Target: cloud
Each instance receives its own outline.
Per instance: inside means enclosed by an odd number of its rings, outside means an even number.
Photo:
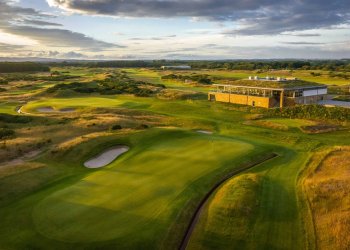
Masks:
[[[113,48],[117,47],[117,45],[97,40],[80,33],[62,29],[54,29],[40,28],[29,26],[12,26],[2,29],[5,31],[12,34],[17,35],[28,37],[37,41],[47,46],[60,47],[68,47],[87,48],[95,50],[101,50]]]
[[[229,0],[191,0],[185,1],[173,0],[90,0],[47,0],[50,6],[58,7],[69,11],[74,12],[96,15],[105,15],[121,17],[159,17],[163,18],[174,17],[191,17],[197,20],[203,19],[217,21],[233,21],[239,24],[238,28],[225,31],[225,34],[232,35],[250,35],[279,34],[283,32],[322,28],[340,24],[349,23],[350,17],[350,0],[342,0],[333,1],[325,0],[237,0],[233,1]]]
[[[61,57],[73,59],[79,58],[83,58],[87,56],[81,53],[73,52],[75,51],[71,51],[66,53],[65,53],[61,55]]]
[[[164,35],[166,36],[150,37],[143,37],[145,38],[137,37],[130,38],[127,40],[134,41],[149,41],[147,40],[154,41],[158,41],[167,40],[171,38],[175,38],[178,36],[176,35]]]
[[[296,41],[293,41],[289,42],[282,42],[280,43],[291,45],[322,45],[326,43],[315,42],[311,42],[299,41],[301,42]]]
[[[16,21],[22,21],[27,18],[33,18],[37,19],[44,18],[51,18],[55,16],[46,13],[42,13],[34,9],[30,8],[24,8],[19,6],[13,5],[16,3],[12,1],[10,1],[0,0],[0,17],[1,15],[0,24],[0,28],[4,26],[8,26],[11,22]]]
[[[350,57],[350,51],[348,48],[333,50],[331,48],[309,47],[302,47],[292,48],[283,46],[265,47],[249,47],[249,48],[238,46],[233,46],[229,49],[225,50],[224,54],[220,54],[220,59],[258,59],[262,58],[267,59],[306,59],[304,58],[313,59],[332,59],[345,58]],[[176,53],[168,53],[162,54],[162,59],[179,59],[202,60],[215,60],[219,57],[217,53],[209,53],[208,51],[199,53],[186,53],[188,52],[181,53],[180,51]]]
[[[26,46],[20,45],[15,45],[3,43],[0,42],[0,52],[10,52],[20,50],[24,48]]]
[[[318,33],[282,33],[281,35],[291,36],[300,37],[318,37],[322,35]]]
[[[56,28],[63,25],[51,21],[56,16],[49,14],[40,12],[31,8],[24,8],[16,5],[16,2],[10,1],[0,0],[0,30],[9,34],[26,37],[39,42],[42,46],[59,47],[72,47],[82,49],[88,49],[94,51],[99,51],[122,47],[115,44],[102,41],[87,36],[81,33],[59,28]],[[48,21],[45,19],[51,19]]]
[[[45,26],[62,26],[62,24],[54,23],[55,22],[51,22],[39,20],[26,19],[28,20],[24,20],[23,22],[28,25]]]

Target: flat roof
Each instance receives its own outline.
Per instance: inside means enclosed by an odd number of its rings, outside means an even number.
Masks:
[[[279,91],[288,90],[293,90],[314,89],[320,89],[327,88],[327,85],[316,83],[298,80],[288,81],[279,82],[273,81],[264,81],[244,80],[239,80],[232,82],[232,84],[213,84],[213,86],[223,87],[242,88],[256,89],[269,90],[275,90]]]

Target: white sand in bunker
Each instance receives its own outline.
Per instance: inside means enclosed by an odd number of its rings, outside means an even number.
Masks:
[[[60,109],[59,112],[66,113],[74,112],[76,110],[73,108],[62,108],[64,109]]]
[[[36,111],[41,112],[54,112],[55,110],[51,107],[41,107],[36,109],[38,110]]]
[[[47,107],[43,107],[37,108],[37,111],[39,112],[46,113],[55,112],[66,113],[73,112],[76,110],[73,108],[64,108],[59,110],[55,110],[55,109],[49,106]]]
[[[89,160],[84,163],[84,166],[88,168],[100,168],[106,166],[112,162],[121,155],[126,152],[130,149],[128,146],[117,146],[107,150],[99,155]]]
[[[214,133],[212,131],[204,130],[197,130],[196,132],[204,134],[209,134],[209,135]]]

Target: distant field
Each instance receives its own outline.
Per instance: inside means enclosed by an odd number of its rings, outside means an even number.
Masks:
[[[162,83],[161,76],[167,74],[173,73],[180,74],[189,74],[193,73],[202,74],[207,74],[211,76],[227,79],[227,80],[244,79],[248,78],[250,76],[255,76],[264,77],[268,76],[281,77],[294,77],[298,78],[302,80],[324,84],[331,85],[350,85],[350,79],[343,79],[338,77],[331,77],[328,71],[319,71],[297,70],[291,71],[283,70],[267,72],[260,73],[256,71],[232,70],[201,70],[179,71],[165,71],[163,72],[158,70],[156,71],[144,69],[143,70],[127,69],[126,71],[132,74],[136,77],[140,79],[152,81],[158,83]],[[185,87],[178,83],[174,82],[169,86],[180,87]],[[312,76],[310,72],[319,73],[321,76]],[[349,78],[350,78],[350,74],[348,74]]]
[[[323,84],[334,85],[350,85],[350,79],[343,79],[338,77],[331,77],[328,71],[296,70],[290,71],[282,70],[260,73],[252,71],[228,71],[224,70],[222,71],[206,71],[206,73],[215,76],[227,78],[233,78],[242,79],[247,78],[250,76],[254,76],[256,75],[260,77],[272,76],[277,77],[295,77],[306,81],[315,82]],[[311,76],[311,72],[319,73],[321,76]],[[349,78],[350,78],[350,74],[348,74]]]

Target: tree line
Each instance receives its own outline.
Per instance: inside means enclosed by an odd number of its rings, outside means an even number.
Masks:
[[[29,62],[0,62],[0,73],[7,73],[26,72],[49,72],[50,70],[49,66],[41,63]]]
[[[217,69],[240,70],[278,70],[282,69],[293,70],[301,69],[308,70],[319,70],[350,72],[350,59],[343,59],[341,60],[216,60],[200,60],[196,61],[176,60],[125,60],[103,61],[74,61],[52,62],[39,63],[33,62],[0,62],[0,73],[29,72],[50,71],[50,67],[57,67],[72,66],[98,68],[159,68],[165,65],[188,65],[195,69]]]
[[[299,69],[310,70],[344,71],[350,71],[350,59],[344,59],[340,60],[216,60],[200,60],[196,61],[176,60],[132,60],[100,61],[90,62],[92,61],[70,62],[58,62],[47,64],[50,66],[73,66],[109,68],[159,68],[165,65],[170,65],[174,66],[179,65],[188,65],[195,69],[218,69],[241,70],[270,70],[274,69],[281,70],[279,69],[295,70]]]

